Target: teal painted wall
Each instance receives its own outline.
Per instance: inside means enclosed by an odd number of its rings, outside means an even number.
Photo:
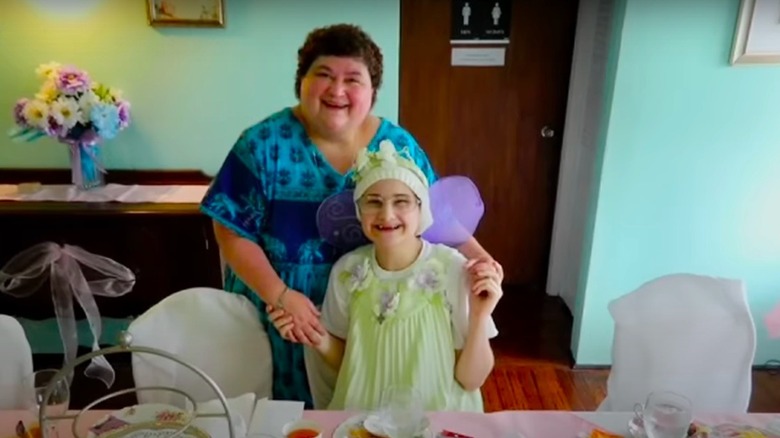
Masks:
[[[587,272],[580,293],[580,311],[575,313],[575,325],[579,325],[573,348],[578,364],[609,364],[613,324],[606,307],[609,301],[633,290],[646,281],[668,273],[684,272],[745,279],[750,303],[757,327],[758,341],[756,365],[780,356],[780,340],[769,340],[762,320],[767,312],[780,302],[780,122],[780,66],[731,67],[728,62],[738,9],[739,0],[665,0],[659,1],[627,0],[621,29],[612,99],[606,131]]]
[[[200,169],[213,174],[242,129],[284,106],[295,104],[294,78],[298,48],[312,28],[327,24],[349,22],[361,25],[379,43],[385,57],[385,80],[375,110],[377,114],[396,121],[398,112],[399,0],[225,0],[227,28],[223,29],[179,29],[150,27],[146,22],[145,0],[9,0],[0,2],[0,110],[0,155],[0,167],[67,167],[67,150],[50,139],[26,144],[13,143],[3,134],[13,126],[10,110],[17,99],[34,95],[40,84],[34,72],[38,64],[51,61],[73,64],[88,71],[94,79],[122,89],[132,105],[134,120],[132,126],[106,145],[104,157],[108,168],[143,169]]]

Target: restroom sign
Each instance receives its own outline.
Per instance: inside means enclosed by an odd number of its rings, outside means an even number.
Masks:
[[[499,43],[505,44],[509,42],[509,36],[511,25],[511,6],[512,0],[452,0],[452,9],[451,42],[466,44]]]

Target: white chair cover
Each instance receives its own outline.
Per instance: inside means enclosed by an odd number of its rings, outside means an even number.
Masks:
[[[270,342],[260,322],[257,310],[249,300],[242,296],[221,290],[208,288],[191,288],[168,296],[131,323],[128,330],[132,336],[132,345],[145,346],[164,350],[201,369],[215,381],[226,397],[233,398],[252,391],[259,397],[272,397],[272,366]],[[169,386],[185,391],[199,403],[214,399],[216,395],[204,380],[188,369],[166,358],[133,352],[132,365],[136,387],[153,386]],[[171,392],[139,391],[137,395],[140,403],[168,403],[185,408],[185,399]]]
[[[0,364],[0,410],[7,410],[24,409],[27,401],[25,396],[30,393],[24,384],[33,372],[32,352],[24,331],[20,323],[13,317],[6,315],[0,315]]]
[[[658,278],[642,285],[636,290],[611,302],[608,307],[615,324],[611,369],[607,384],[607,397],[599,407],[599,411],[631,411],[636,403],[643,403],[650,392],[661,390],[675,391],[691,399],[695,412],[747,412],[751,393],[752,377],[751,370],[756,347],[755,325],[747,302],[745,287],[743,281],[686,274],[675,274]]]

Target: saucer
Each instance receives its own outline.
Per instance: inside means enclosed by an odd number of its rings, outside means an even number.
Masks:
[[[373,435],[385,438],[390,437],[386,430],[386,421],[383,416],[377,413],[370,413],[365,419],[363,423],[364,428]],[[423,436],[430,425],[430,420],[425,416],[421,419],[414,436]]]
[[[366,429],[364,424],[368,415],[364,413],[357,414],[349,418],[340,424],[333,433],[332,438],[357,438],[366,437],[373,434]],[[429,427],[428,426],[422,433],[417,436],[420,438],[435,438]],[[429,420],[426,417],[425,424],[429,424]]]
[[[628,424],[629,435],[633,438],[647,438],[643,423],[643,420],[640,416],[636,415],[631,418]],[[711,429],[695,422],[692,422],[688,429],[688,438],[708,437]]]

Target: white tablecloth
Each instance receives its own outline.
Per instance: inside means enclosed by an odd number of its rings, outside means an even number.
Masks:
[[[0,185],[0,201],[39,201],[80,202],[109,202],[132,203],[200,203],[208,189],[208,185],[132,185],[108,184],[103,187],[85,191],[80,190],[72,185],[42,185],[34,184],[6,185]]]

